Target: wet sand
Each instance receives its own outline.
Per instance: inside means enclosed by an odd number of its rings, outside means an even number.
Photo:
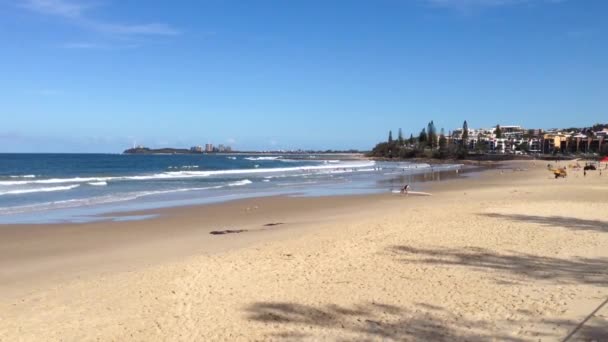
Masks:
[[[0,297],[4,299],[34,291],[59,281],[69,280],[91,275],[134,270],[195,255],[218,253],[250,245],[259,242],[289,237],[304,231],[314,230],[316,223],[337,220],[342,217],[353,217],[371,205],[381,205],[384,201],[392,199],[389,195],[353,196],[306,198],[268,197],[241,200],[224,203],[112,214],[113,218],[119,216],[158,215],[149,220],[113,222],[99,222],[79,224],[0,225],[0,288]],[[213,236],[210,231],[246,230],[236,236]]]
[[[177,208],[153,211],[161,216],[152,220],[71,225],[0,226],[0,340],[397,340],[561,340],[583,323],[571,340],[608,339],[608,308],[599,307],[608,296],[608,197],[608,174],[571,172],[567,179],[553,179],[544,162],[511,162],[503,169],[493,169],[474,178],[442,181],[425,188],[433,197],[389,195],[315,198],[262,198],[198,207]],[[236,234],[210,235],[210,230],[248,230]],[[585,320],[599,306],[597,313]]]

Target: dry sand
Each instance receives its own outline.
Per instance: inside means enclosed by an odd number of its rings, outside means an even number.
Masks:
[[[491,170],[474,179],[451,180],[433,185],[433,197],[389,195],[313,199],[291,198],[256,199],[209,206],[164,210],[160,218],[139,222],[101,223],[82,225],[0,227],[0,341],[164,340],[174,341],[251,340],[396,340],[474,340],[549,341],[562,340],[575,329],[571,340],[608,340],[608,307],[603,307],[585,321],[608,297],[608,172],[601,176],[596,172],[572,172],[567,179],[553,179],[543,163],[519,162],[504,170]],[[209,230],[248,229],[241,234],[209,235]],[[276,226],[264,226],[268,223],[284,223]]]

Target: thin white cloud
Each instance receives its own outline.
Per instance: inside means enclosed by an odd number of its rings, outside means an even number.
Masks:
[[[20,7],[40,14],[56,16],[62,17],[84,28],[102,33],[120,35],[176,35],[181,34],[179,30],[167,24],[161,23],[148,23],[130,24],[110,22],[95,19],[86,14],[92,9],[91,5],[73,1],[59,0],[23,0]]]
[[[153,23],[149,24],[117,24],[111,23],[89,22],[90,25],[100,31],[110,33],[127,35],[131,34],[154,35],[176,35],[180,33],[178,30],[166,24]]]
[[[80,16],[84,12],[87,7],[82,4],[70,3],[60,0],[24,0],[21,7],[44,14],[53,15],[76,18]]]

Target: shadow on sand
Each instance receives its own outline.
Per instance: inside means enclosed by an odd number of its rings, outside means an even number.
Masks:
[[[510,254],[498,254],[482,248],[447,249],[439,248],[435,249],[421,248],[406,246],[393,246],[390,251],[402,257],[401,261],[408,263],[415,263],[453,267],[466,267],[479,271],[491,270],[495,272],[506,272],[519,278],[523,281],[530,280],[548,280],[555,284],[586,284],[604,286],[608,286],[608,258],[576,258],[566,259],[511,252]],[[608,320],[597,316],[587,324],[564,320],[545,321],[545,323],[560,326],[574,327],[579,324],[578,331],[566,340],[585,341],[608,341]],[[516,284],[511,281],[497,279],[498,282]]]
[[[480,341],[495,339],[503,341],[524,341],[522,339],[494,334],[491,330],[492,324],[482,321],[469,321],[451,314],[436,306],[419,304],[410,311],[396,306],[374,303],[360,305],[350,308],[333,305],[317,307],[293,303],[271,302],[252,303],[246,310],[249,319],[271,325],[278,331],[272,334],[270,338],[285,340],[304,340],[375,341],[408,341],[412,340],[429,341],[451,341],[455,340]],[[333,337],[321,336],[310,331],[311,328],[320,328],[329,330],[333,332]]]
[[[484,341],[489,340],[512,341],[526,341],[531,339],[575,341],[608,341],[608,324],[605,318],[594,316],[590,309],[589,321],[547,320],[528,311],[525,321],[494,322],[479,320],[472,321],[434,305],[419,303],[412,307],[404,308],[386,304],[370,303],[349,307],[343,307],[336,305],[312,306],[295,303],[277,302],[258,302],[250,305],[246,310],[249,319],[269,325],[274,332],[269,338],[285,340],[336,340],[337,335],[339,340],[436,341]],[[549,281],[553,284],[584,284],[608,287],[608,258],[561,258],[508,251],[499,253],[487,249],[470,247],[457,249],[439,248],[420,248],[409,246],[392,246],[388,251],[403,262],[451,267],[463,267],[498,276],[494,281],[516,285],[520,282],[533,281]],[[574,230],[608,232],[608,223],[603,221],[551,216],[482,214],[487,217],[534,223],[554,227],[562,227]],[[497,324],[504,324],[513,334],[518,326],[534,327],[541,322],[550,326],[561,327],[560,333],[530,328],[536,331],[526,330],[524,336],[500,334]],[[328,330],[313,332],[314,327]],[[568,333],[563,333],[562,329],[568,329]]]
[[[586,284],[608,286],[608,258],[576,258],[566,259],[512,252],[508,254],[499,254],[483,248],[439,249],[429,249],[406,246],[395,246],[391,248],[392,252],[402,257],[402,262],[473,268],[479,271],[489,270],[509,273],[521,278],[528,278],[536,280],[549,280],[555,283],[566,284]]]
[[[581,219],[568,217],[554,216],[540,216],[516,214],[506,214],[489,213],[479,215],[491,218],[505,219],[512,221],[528,222],[551,227],[561,227],[573,230],[593,231],[602,232],[608,232],[608,222],[606,221]]]
[[[257,302],[245,309],[250,320],[263,323],[271,327],[270,339],[291,340],[337,340],[349,341],[354,340],[419,341],[477,341],[498,340],[502,341],[553,340],[563,340],[571,332],[575,332],[568,341],[608,341],[608,326],[605,319],[598,317],[588,323],[569,320],[547,320],[531,312],[523,313],[528,317],[521,321],[496,321],[470,320],[435,305],[420,303],[407,308],[384,304],[370,303],[349,307],[335,305],[315,306],[284,302]],[[608,285],[608,260],[579,258],[573,259],[564,259],[523,254],[497,254],[481,248],[455,249],[429,249],[404,246],[395,246],[390,249],[392,253],[398,255],[402,262],[438,265],[449,267],[467,267],[480,271],[506,272],[518,276],[522,281],[537,280],[549,280],[553,283]],[[555,327],[562,327],[559,331],[533,328],[540,322]],[[523,337],[514,333],[519,326],[527,326]],[[513,333],[508,335],[499,333],[506,328]],[[327,331],[312,331],[316,327]]]

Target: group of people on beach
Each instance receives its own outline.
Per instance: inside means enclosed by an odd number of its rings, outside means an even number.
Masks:
[[[599,170],[599,176],[603,175],[602,174],[602,170],[601,163],[586,162],[583,168],[577,161],[576,164],[570,164],[566,168],[566,166],[554,168],[551,163],[547,164],[548,170],[553,171],[555,175],[555,178],[564,177],[567,175],[567,168],[574,170],[578,170],[583,169],[583,176],[586,177],[588,170],[592,171]],[[604,167],[605,170],[608,170],[608,162]]]

